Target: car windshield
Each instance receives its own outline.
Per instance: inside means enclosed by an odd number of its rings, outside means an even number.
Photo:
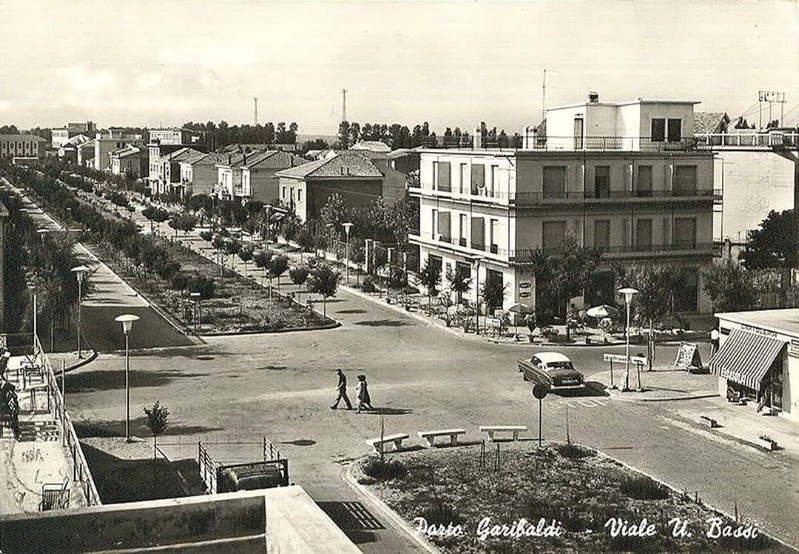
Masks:
[[[574,369],[573,364],[569,361],[554,361],[546,363],[547,370],[562,369],[570,369],[568,370]]]

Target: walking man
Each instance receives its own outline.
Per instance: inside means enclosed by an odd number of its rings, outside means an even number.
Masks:
[[[334,403],[329,407],[332,409],[337,409],[339,402],[343,399],[347,406],[347,410],[351,410],[352,406],[347,394],[346,390],[347,384],[346,378],[341,367],[337,371],[338,378],[337,393],[337,397]]]

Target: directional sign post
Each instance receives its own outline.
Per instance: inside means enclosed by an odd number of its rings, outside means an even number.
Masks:
[[[545,385],[539,383],[533,386],[531,393],[534,397],[538,399],[539,403],[539,417],[538,446],[540,449],[542,446],[542,404],[543,398],[545,398],[549,391],[549,388]]]
[[[603,355],[603,360],[610,363],[610,388],[613,389],[615,388],[613,377],[613,362],[627,363],[627,356],[620,354],[609,354],[607,353]],[[639,378],[638,377],[639,384],[639,388],[641,387],[640,378],[640,368],[649,362],[646,357],[638,356],[630,356],[629,361],[637,365]]]

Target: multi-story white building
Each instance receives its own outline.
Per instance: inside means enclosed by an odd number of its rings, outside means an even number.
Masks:
[[[200,137],[200,133],[186,129],[174,128],[165,128],[161,129],[153,129],[149,130],[149,143],[159,143],[165,145],[187,145],[197,143]]]
[[[616,296],[611,263],[665,262],[683,266],[685,275],[676,301],[679,311],[708,312],[711,307],[701,289],[701,271],[710,268],[713,258],[713,211],[721,193],[713,188],[713,154],[696,149],[692,136],[694,102],[639,100],[631,103],[601,104],[593,99],[584,104],[548,109],[545,135],[527,137],[525,150],[482,150],[478,142],[472,150],[422,149],[419,188],[411,188],[411,194],[420,200],[420,230],[409,239],[420,247],[420,264],[428,261],[441,267],[445,287],[446,276],[462,270],[481,286],[489,273],[501,279],[506,288],[505,307],[518,302],[535,308],[537,285],[531,263],[538,251],[556,253],[570,234],[581,244],[598,247],[604,252],[601,267],[585,297],[588,303],[613,302]],[[471,298],[477,294],[473,284]]]

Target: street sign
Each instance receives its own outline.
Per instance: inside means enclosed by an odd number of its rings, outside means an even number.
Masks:
[[[537,399],[541,400],[547,396],[549,389],[546,385],[539,383],[534,385],[531,392],[533,396]]]
[[[603,358],[605,362],[615,362],[626,363],[627,359],[626,355],[614,354],[604,354]],[[646,357],[638,356],[630,356],[630,363],[641,364],[646,364],[648,360]]]

